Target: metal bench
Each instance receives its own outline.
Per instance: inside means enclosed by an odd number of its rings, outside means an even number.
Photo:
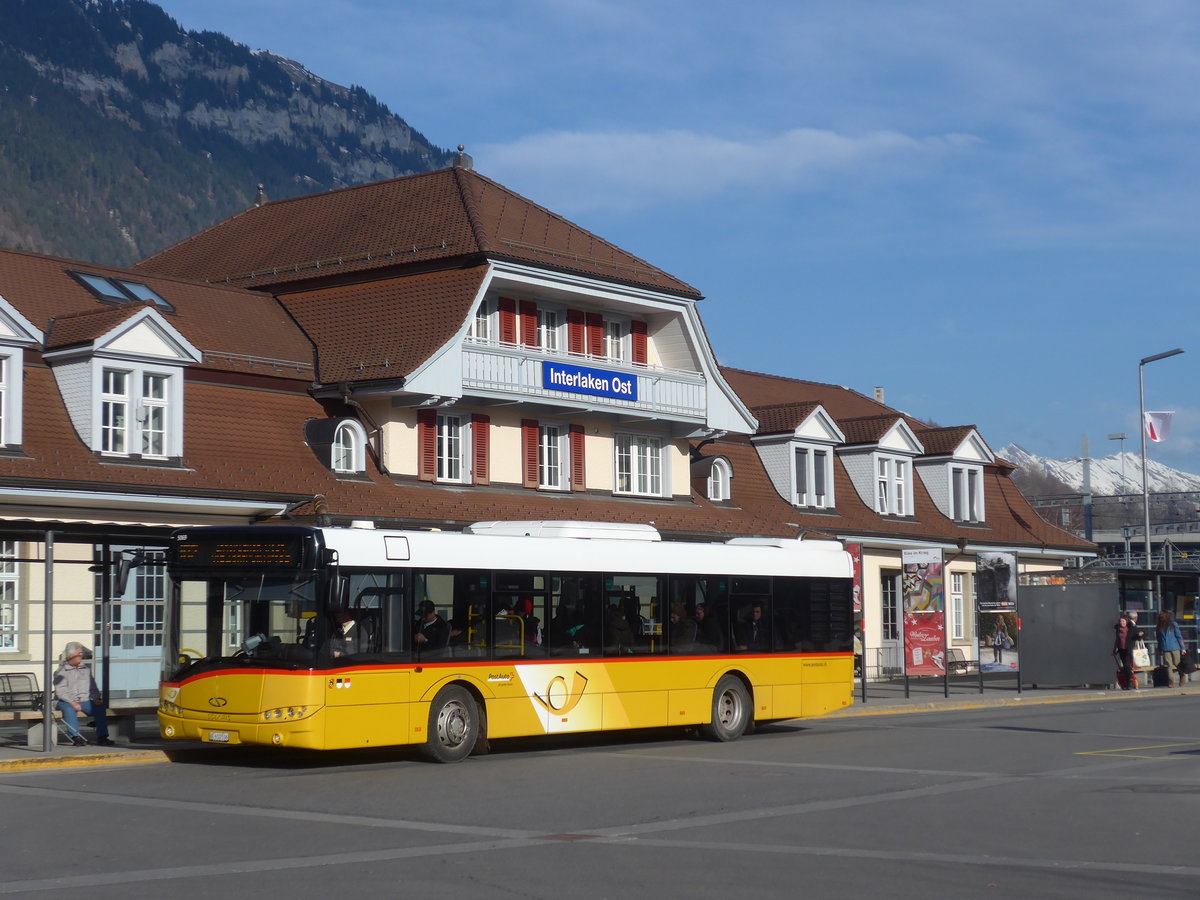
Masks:
[[[948,673],[957,674],[967,674],[977,669],[977,663],[975,660],[966,658],[962,650],[957,648],[948,648],[946,659]]]
[[[37,685],[36,675],[32,673],[0,673],[0,723],[7,722],[21,723],[26,729],[26,743],[28,747],[37,748],[43,746],[43,730],[45,717],[43,694]],[[52,714],[52,718],[57,719],[61,718],[61,714],[56,710]]]

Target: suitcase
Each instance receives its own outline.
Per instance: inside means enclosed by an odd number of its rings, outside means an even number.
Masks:
[[[1152,670],[1153,687],[1169,687],[1170,683],[1170,677],[1168,669],[1165,665],[1160,665]]]

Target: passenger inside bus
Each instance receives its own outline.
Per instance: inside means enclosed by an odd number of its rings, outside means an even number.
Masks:
[[[770,649],[770,644],[768,624],[764,619],[764,604],[760,601],[754,601],[750,605],[743,619],[739,623],[736,633],[737,649],[744,652],[763,652]]]
[[[450,634],[450,629],[447,623],[437,612],[435,604],[429,600],[423,600],[418,606],[418,616],[414,626],[413,643],[415,649],[423,653],[442,649],[447,646]]]

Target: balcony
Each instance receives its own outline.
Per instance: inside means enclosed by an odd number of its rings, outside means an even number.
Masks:
[[[609,408],[616,412],[634,412],[668,420],[704,421],[707,413],[705,378],[698,372],[649,366],[640,366],[563,352],[548,353],[538,348],[506,344],[480,342],[467,339],[463,346],[463,389],[530,400],[557,401],[575,407],[582,405],[598,409]],[[633,379],[636,389],[629,392],[637,399],[628,399],[596,395],[590,392],[548,388],[542,383],[545,362],[598,370]]]

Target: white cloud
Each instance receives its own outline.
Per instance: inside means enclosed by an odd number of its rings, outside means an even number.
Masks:
[[[663,201],[705,199],[731,191],[752,192],[811,187],[841,176],[857,180],[900,177],[933,158],[965,149],[978,140],[968,135],[955,134],[918,138],[892,131],[879,131],[854,137],[820,129],[797,128],[772,136],[739,140],[680,129],[651,132],[613,131],[556,131],[526,136],[510,143],[480,145],[472,151],[481,170],[550,204],[561,203],[575,211],[588,208],[635,209]]]

